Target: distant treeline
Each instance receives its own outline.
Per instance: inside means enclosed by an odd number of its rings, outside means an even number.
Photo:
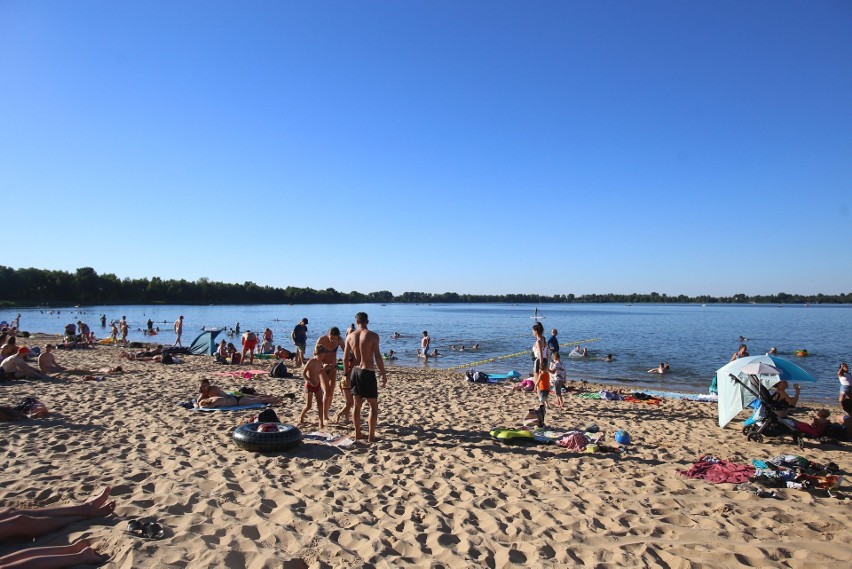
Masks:
[[[120,279],[114,274],[99,275],[90,267],[78,268],[75,273],[28,268],[16,269],[0,266],[0,304],[8,306],[61,305],[88,305],[177,304],[194,305],[217,304],[315,304],[370,303],[668,303],[786,304],[823,303],[839,304],[852,303],[852,293],[835,295],[803,295],[783,293],[753,296],[739,294],[729,297],[669,295],[652,292],[648,294],[590,294],[578,296],[567,294],[550,296],[531,294],[478,295],[474,294],[407,292],[395,297],[390,291],[363,293],[355,291],[344,293],[331,288],[316,290],[311,288],[259,286],[252,282],[237,284],[213,282],[204,277],[193,282],[185,280],[163,280],[158,277],[137,279]]]

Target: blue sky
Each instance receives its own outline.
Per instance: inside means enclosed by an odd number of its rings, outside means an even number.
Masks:
[[[357,291],[576,294],[650,292],[696,295],[850,292],[852,280],[852,3],[840,1],[671,2],[161,1],[136,2],[0,0],[0,182],[8,240],[0,264],[72,271],[84,265],[123,277],[186,278]]]

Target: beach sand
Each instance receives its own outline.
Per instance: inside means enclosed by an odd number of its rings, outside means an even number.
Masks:
[[[490,428],[517,425],[536,403],[534,396],[495,385],[468,384],[460,372],[390,367],[389,386],[380,392],[379,442],[340,448],[311,442],[286,452],[266,456],[241,450],[230,439],[235,425],[257,411],[194,413],[175,405],[196,395],[199,380],[206,376],[225,389],[248,385],[271,394],[297,393],[296,400],[274,407],[283,422],[296,422],[304,401],[300,379],[233,379],[212,374],[244,368],[217,366],[210,357],[189,356],[179,366],[118,360],[119,348],[102,346],[91,350],[56,351],[58,361],[65,366],[93,369],[121,364],[127,371],[100,381],[17,381],[3,384],[0,404],[14,404],[27,395],[37,396],[52,410],[49,418],[20,424],[2,423],[0,503],[5,507],[58,504],[81,500],[108,484],[117,503],[114,517],[76,523],[34,542],[38,545],[65,544],[84,536],[112,559],[106,566],[123,568],[206,567],[554,567],[843,567],[852,559],[850,501],[821,491],[777,490],[779,498],[760,498],[731,484],[716,485],[678,475],[706,452],[735,463],[801,452],[786,437],[761,444],[746,442],[736,421],[723,431],[716,424],[716,404],[666,400],[660,406],[567,397],[565,411],[551,409],[546,420],[552,428],[568,429],[596,422],[611,446],[617,429],[629,431],[634,442],[624,454],[578,454],[554,445],[516,446],[496,442],[487,435]],[[851,446],[808,444],[803,456],[818,463],[837,462],[842,472],[852,472]],[[157,520],[167,528],[163,540],[147,541],[124,531],[132,519]],[[37,336],[19,343],[43,346],[49,337]],[[333,424],[324,430],[351,435],[351,429]],[[0,555],[22,548],[20,544],[0,546]],[[269,368],[269,362],[256,361],[255,369]],[[343,406],[338,392],[332,411]]]

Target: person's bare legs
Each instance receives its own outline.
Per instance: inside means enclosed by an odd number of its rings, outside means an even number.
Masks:
[[[375,433],[377,424],[378,408],[378,403],[377,398],[370,398],[367,400],[370,407],[368,415],[368,426],[369,430],[368,441],[373,443],[375,440]]]
[[[62,545],[47,547],[34,547],[11,553],[0,558],[0,567],[6,567],[16,563],[19,564],[24,560],[29,560],[40,557],[53,557],[59,555],[76,555],[92,547],[86,539],[80,539],[69,545]]]
[[[324,394],[322,390],[313,393],[317,404],[319,420],[319,427],[322,428],[324,427],[324,417],[325,413],[324,408]]]
[[[312,407],[313,394],[305,389],[305,404],[299,418],[299,422],[300,424],[304,423],[306,414]]]
[[[279,404],[283,402],[283,398],[278,396],[261,394],[259,395],[248,395],[241,397],[239,404],[244,405],[261,403],[266,404]]]
[[[363,399],[358,396],[354,396],[353,420],[355,440],[361,440],[365,438],[361,431],[361,410],[363,403]]]
[[[345,399],[345,406],[337,415],[334,422],[341,423],[341,417],[345,418],[344,419],[344,424],[350,422],[350,413],[353,407],[353,397],[350,389],[344,388],[340,388],[343,394]]]
[[[85,518],[93,518],[107,515],[113,511],[114,507],[114,502],[111,507],[107,503],[110,497],[111,487],[107,486],[97,494],[93,495],[89,500],[80,504],[61,506],[53,506],[22,510],[9,510],[0,514],[0,520],[4,519],[7,515],[14,515],[27,514],[39,517],[54,516],[81,516]]]
[[[333,400],[336,383],[336,366],[335,369],[327,371],[325,375],[327,377],[327,381],[323,381],[323,402],[324,420],[330,422],[331,420],[329,415],[331,404]]]
[[[0,569],[61,569],[81,565],[99,565],[108,559],[97,553],[86,543],[82,550],[69,553],[53,553],[48,550],[64,548],[36,548],[22,552],[31,554],[15,561],[6,561],[6,557],[0,559]]]

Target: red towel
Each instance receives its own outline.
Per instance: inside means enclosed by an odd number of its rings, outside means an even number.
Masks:
[[[734,463],[722,460],[715,462],[711,462],[700,460],[687,470],[679,471],[680,474],[692,478],[697,478],[705,480],[712,483],[734,483],[734,484],[747,482],[755,473],[755,467],[747,464]]]

